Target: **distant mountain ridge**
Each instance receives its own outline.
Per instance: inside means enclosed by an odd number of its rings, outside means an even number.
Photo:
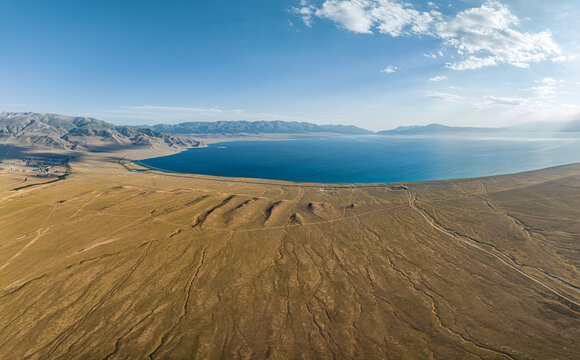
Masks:
[[[374,132],[351,125],[320,125],[304,122],[270,121],[219,121],[215,122],[186,122],[172,125],[168,124],[160,124],[149,126],[145,125],[132,127],[139,129],[149,129],[160,132],[170,134],[181,134],[185,135],[196,134],[217,134],[221,135],[242,134],[289,133],[297,134],[310,133],[330,133],[348,135],[356,135],[373,134]]]
[[[529,123],[508,127],[491,128],[479,127],[456,127],[437,124],[422,126],[401,126],[395,129],[375,132],[351,125],[320,125],[304,122],[268,121],[228,121],[206,122],[186,122],[178,124],[165,124],[134,126],[120,126],[89,117],[77,117],[46,113],[20,112],[0,112],[0,143],[40,146],[63,149],[95,149],[108,146],[134,146],[153,147],[166,146],[171,148],[180,149],[195,147],[201,144],[190,135],[245,135],[281,133],[286,134],[307,134],[311,133],[346,135],[429,135],[446,134],[459,136],[540,133],[541,132],[554,132],[569,133],[580,132],[580,120],[564,122],[541,122]]]
[[[114,125],[97,119],[85,117],[75,117],[56,114],[22,112],[24,113],[0,112],[0,142],[24,145],[32,145],[63,149],[96,148],[103,146],[116,146],[129,145],[151,147],[162,145],[174,148],[185,148],[198,146],[200,141],[168,135],[149,129],[137,129]]]
[[[423,126],[401,126],[391,130],[386,130],[377,132],[377,134],[384,135],[405,135],[426,134],[447,133],[451,132],[458,133],[474,132],[473,131],[490,133],[493,132],[498,131],[498,128],[470,127],[455,127],[438,124],[430,124]]]
[[[528,123],[507,127],[456,127],[437,124],[431,124],[423,126],[401,126],[394,129],[376,132],[380,135],[422,135],[445,134],[467,135],[478,134],[520,133],[555,132],[580,132],[580,120],[575,121],[561,122],[538,122]]]

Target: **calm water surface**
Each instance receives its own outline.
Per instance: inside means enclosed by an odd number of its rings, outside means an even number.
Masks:
[[[140,161],[145,165],[170,171],[220,176],[272,179],[300,182],[352,183],[432,180],[495,175],[538,169],[558,165],[580,162],[580,139],[561,137],[549,137],[532,139],[504,138],[411,137],[365,135],[289,141],[243,141],[214,144],[206,148],[192,149],[174,155]]]

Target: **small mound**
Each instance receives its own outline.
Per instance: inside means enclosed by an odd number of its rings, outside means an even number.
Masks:
[[[268,206],[264,212],[264,226],[281,226],[287,223],[288,214],[292,206],[292,202],[283,200],[272,203],[270,206]]]
[[[304,217],[299,213],[295,213],[293,214],[292,214],[289,220],[290,222],[290,224],[303,224],[304,222]]]
[[[332,205],[327,203],[321,202],[310,202],[307,206],[307,210],[314,215],[320,218],[327,220],[333,219],[339,217],[340,215],[339,211]]]
[[[236,206],[230,209],[223,213],[223,221],[225,225],[229,227],[244,224],[251,223],[255,222],[258,218],[260,218],[263,211],[264,206],[266,205],[266,201],[262,199],[256,197],[249,199],[243,201]]]

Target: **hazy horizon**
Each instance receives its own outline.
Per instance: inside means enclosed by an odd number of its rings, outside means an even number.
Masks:
[[[572,122],[580,121],[575,119],[563,121],[533,121],[503,126],[469,125],[464,126],[458,125],[451,125],[443,123],[409,124],[398,125],[393,127],[378,129],[370,129],[350,123],[335,123],[331,122],[325,123],[319,123],[311,121],[287,120],[271,119],[273,120],[251,119],[227,120],[187,120],[175,122],[176,121],[154,122],[138,122],[131,124],[121,121],[111,121],[95,117],[87,116],[80,114],[66,114],[49,112],[19,111],[7,111],[0,108],[0,115],[4,113],[31,114],[42,114],[75,117],[82,117],[93,118],[97,120],[102,120],[118,126],[127,126],[131,127],[140,126],[171,125],[177,125],[192,122],[218,122],[222,121],[227,122],[234,122],[238,121],[249,122],[275,121],[292,122],[303,122],[317,125],[346,126],[354,126],[366,130],[377,132],[393,130],[400,128],[425,127],[434,125],[457,128],[492,129],[499,129],[524,126],[529,125],[539,125],[568,124]]]

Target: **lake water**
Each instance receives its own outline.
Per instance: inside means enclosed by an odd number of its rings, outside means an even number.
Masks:
[[[213,144],[205,148],[191,149],[174,155],[140,161],[144,165],[176,172],[221,176],[272,179],[299,182],[351,183],[412,181],[473,177],[512,173],[571,163],[580,162],[580,139],[561,137],[552,137],[529,139],[513,138],[408,137],[367,135],[363,136],[346,136],[303,140],[281,141],[242,141]]]

